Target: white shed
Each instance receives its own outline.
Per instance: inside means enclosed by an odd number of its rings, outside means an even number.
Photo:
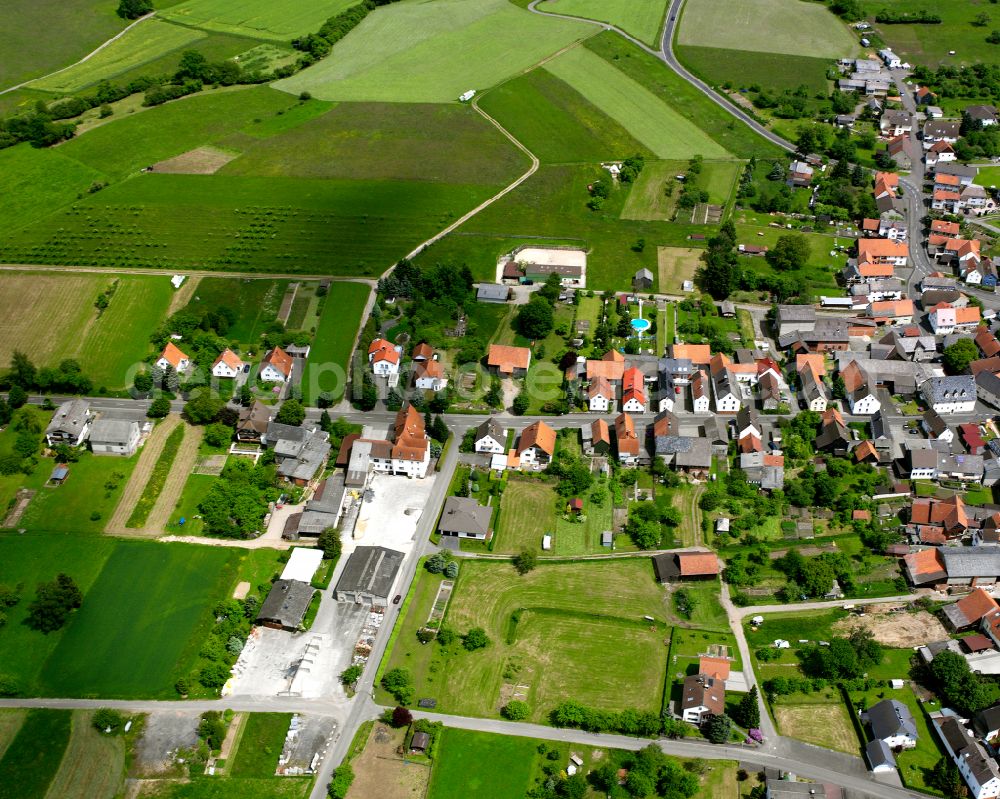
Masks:
[[[543,535],[542,548],[545,552],[551,550],[552,544],[552,535],[548,534]]]

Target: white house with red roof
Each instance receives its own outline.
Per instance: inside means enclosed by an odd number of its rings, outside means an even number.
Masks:
[[[213,364],[212,369],[212,375],[219,378],[234,378],[244,369],[244,363],[232,350],[227,348],[221,353]]]
[[[644,376],[641,370],[635,367],[631,367],[623,372],[622,411],[629,413],[645,413],[647,405],[647,400],[645,391]]]
[[[379,338],[372,341],[368,350],[368,359],[374,374],[381,376],[389,376],[398,374],[401,360],[402,351],[401,347],[397,347],[385,339]]]
[[[172,342],[168,342],[165,347],[160,357],[154,364],[164,371],[169,365],[178,373],[183,373],[190,367],[191,363],[189,356],[182,351]]]
[[[264,356],[259,374],[259,380],[266,382],[287,382],[291,377],[294,364],[294,359],[279,347],[275,347]]]

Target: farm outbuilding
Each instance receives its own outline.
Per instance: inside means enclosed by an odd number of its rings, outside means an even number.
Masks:
[[[269,628],[293,631],[297,630],[305,615],[315,591],[310,584],[296,580],[286,580],[278,579],[273,585],[262,605],[256,619],[257,623]]]
[[[358,546],[350,557],[336,587],[335,598],[339,601],[387,605],[391,596],[391,592],[404,557],[402,552],[381,547]]]

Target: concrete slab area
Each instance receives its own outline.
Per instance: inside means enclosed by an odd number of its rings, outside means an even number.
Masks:
[[[417,525],[427,505],[436,477],[430,476],[424,479],[412,479],[402,476],[376,474],[372,478],[369,488],[372,496],[372,501],[363,501],[354,531],[353,540],[345,540],[344,555],[348,555],[357,546],[381,546],[407,553],[413,548]]]

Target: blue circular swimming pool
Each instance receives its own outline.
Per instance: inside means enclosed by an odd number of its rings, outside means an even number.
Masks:
[[[651,322],[649,320],[641,319],[633,319],[630,323],[635,332],[639,333],[644,332],[651,326]]]

